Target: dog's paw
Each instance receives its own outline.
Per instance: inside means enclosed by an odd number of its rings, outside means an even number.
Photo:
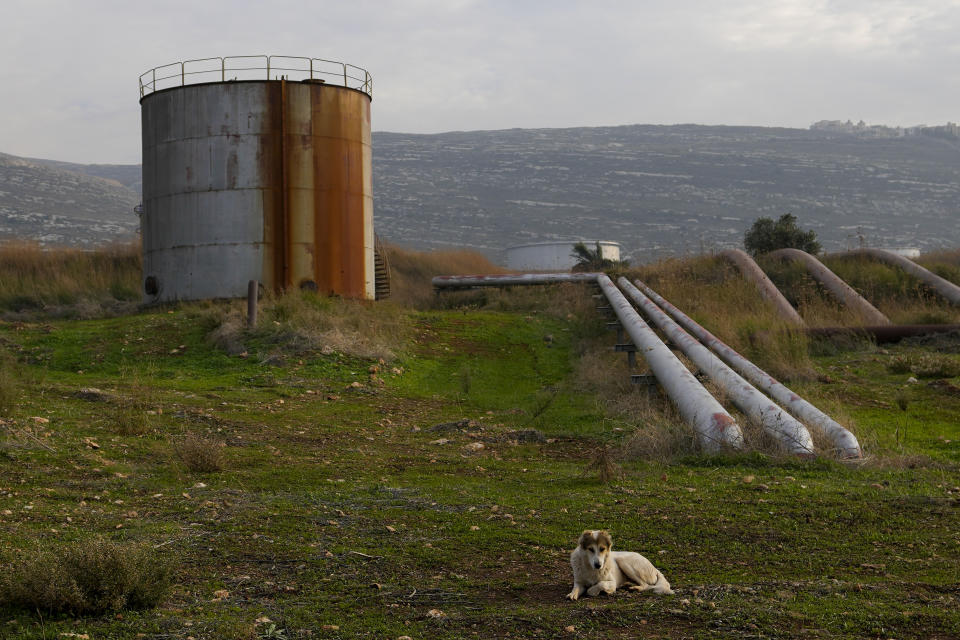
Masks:
[[[579,589],[575,589],[566,596],[567,599],[573,601],[577,601],[579,597]]]

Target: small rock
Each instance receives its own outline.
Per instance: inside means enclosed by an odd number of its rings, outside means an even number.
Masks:
[[[565,631],[570,633],[574,633],[576,631],[576,627],[573,625],[569,625],[564,628]]]
[[[918,379],[912,376],[906,380],[907,383],[912,384],[918,383]]]
[[[430,441],[429,444],[436,445],[444,445],[449,444],[450,440],[445,438],[441,438],[433,441]]]
[[[435,619],[441,619],[446,617],[446,614],[442,610],[436,609],[432,609],[427,612],[428,616]]]
[[[466,450],[471,452],[475,452],[483,450],[486,446],[481,442],[472,442],[462,447]]]
[[[745,484],[749,484],[753,482],[756,476],[752,475],[747,475],[742,478],[742,480]]]
[[[320,627],[324,630],[335,631],[339,630],[340,627],[337,625],[329,624],[325,624]]]

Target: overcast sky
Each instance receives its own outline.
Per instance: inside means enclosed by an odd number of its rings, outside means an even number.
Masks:
[[[78,162],[135,163],[140,161],[138,76],[152,67],[184,59],[251,54],[308,56],[346,61],[367,69],[374,76],[373,130],[423,133],[500,128],[692,123],[805,127],[819,119],[849,119],[894,125],[937,124],[960,119],[960,0],[635,0],[631,1],[525,0],[315,0],[311,2],[196,0],[185,2],[97,0],[0,0],[0,152]]]

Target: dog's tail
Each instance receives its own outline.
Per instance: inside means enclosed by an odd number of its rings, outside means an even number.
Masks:
[[[674,594],[672,589],[661,572],[658,571],[656,580],[651,587],[654,590],[659,593],[666,595],[670,595]],[[662,581],[664,584],[660,585]]]

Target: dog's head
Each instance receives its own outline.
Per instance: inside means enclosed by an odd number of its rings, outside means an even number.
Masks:
[[[612,547],[612,540],[610,535],[607,531],[599,530],[586,530],[581,535],[578,542],[579,547],[587,554],[590,565],[595,569],[600,569],[604,565]]]

